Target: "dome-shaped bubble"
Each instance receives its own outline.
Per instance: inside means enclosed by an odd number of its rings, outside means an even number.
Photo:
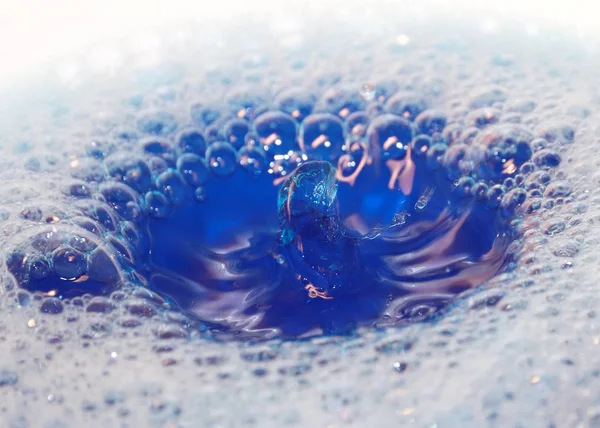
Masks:
[[[475,127],[482,128],[499,122],[502,112],[496,108],[490,107],[481,107],[470,112],[467,118],[467,124]]]
[[[418,157],[422,157],[426,155],[430,147],[434,144],[432,138],[426,135],[417,135],[411,143],[412,153]]]
[[[64,312],[64,306],[60,299],[54,297],[50,297],[43,300],[41,304],[39,309],[42,313],[55,315]]]
[[[172,162],[168,162],[168,161],[161,157],[156,156],[152,156],[147,158],[146,162],[148,167],[152,173],[152,176],[155,177],[161,174],[166,171],[172,166]]]
[[[454,191],[459,197],[466,198],[474,196],[473,193],[473,189],[477,183],[474,178],[467,176],[463,176],[458,179],[456,183]]]
[[[535,101],[528,99],[516,99],[507,101],[505,107],[505,111],[509,112],[528,113],[534,110],[537,105]]]
[[[450,146],[444,155],[442,163],[446,171],[447,177],[452,180],[454,180],[471,171],[473,167],[473,165],[468,156],[468,147],[464,144],[455,144]]]
[[[97,236],[102,236],[102,228],[98,223],[91,219],[87,217],[81,216],[75,216],[70,219],[71,223],[80,227],[92,233]]]
[[[206,202],[207,196],[206,190],[202,187],[199,187],[195,189],[194,194],[194,199],[198,202]]]
[[[329,113],[317,113],[309,116],[303,121],[300,130],[300,137],[299,141],[301,150],[305,151],[311,159],[315,159],[328,160],[334,163],[345,150],[345,143],[344,126],[341,120],[336,116]]]
[[[395,80],[391,79],[385,79],[377,81],[372,84],[368,84],[372,93],[372,99],[380,103],[385,103],[388,98],[394,94],[398,92],[399,86]]]
[[[155,112],[148,112],[138,119],[137,124],[137,129],[142,133],[160,136],[167,135],[175,131],[178,125],[174,116],[169,113],[161,111]]]
[[[553,168],[558,166],[561,162],[561,158],[559,154],[555,151],[551,149],[541,149],[533,154],[532,160],[535,165],[541,168]]]
[[[431,109],[427,109],[419,114],[415,119],[415,121],[419,130],[421,134],[432,135],[442,132],[446,125],[447,121],[446,115],[441,112]]]
[[[297,129],[296,121],[290,115],[280,112],[268,112],[259,116],[254,123],[254,132],[258,137],[262,146],[266,153],[270,156],[282,155],[287,153],[296,149]]]
[[[174,161],[174,151],[171,143],[165,140],[157,139],[154,138],[150,139],[146,139],[141,142],[141,146],[144,153],[151,156],[155,156],[163,158],[168,161]]]
[[[211,107],[205,105],[200,103],[195,103],[190,106],[190,116],[195,123],[201,126],[205,127],[210,125],[214,122],[221,117],[221,113],[218,109]]]
[[[487,201],[487,198],[488,186],[485,182],[481,181],[479,181],[472,186],[471,193],[476,201],[482,202],[483,201]]]
[[[376,158],[381,155],[384,159],[400,160],[405,158],[410,143],[413,139],[414,133],[411,123],[401,117],[391,114],[384,114],[374,119],[370,124],[367,131],[367,137],[370,150]]]
[[[249,131],[250,131],[250,127],[247,121],[240,119],[233,119],[225,123],[222,131],[224,139],[234,147],[238,149],[245,145],[245,138]]]
[[[180,174],[174,170],[170,169],[160,174],[156,179],[156,186],[159,191],[163,193],[172,204],[177,205],[181,204],[185,200],[186,194],[186,183]]]
[[[549,183],[544,192],[544,197],[551,198],[565,197],[570,195],[572,192],[572,185],[568,181],[564,180],[556,180]]]
[[[104,161],[104,166],[109,176],[110,176],[139,192],[144,192],[151,186],[152,180],[150,169],[144,160],[140,157],[130,153],[123,152],[119,152],[107,157]]]
[[[114,210],[101,201],[90,200],[75,201],[74,208],[86,216],[94,220],[95,220],[107,229],[112,231],[116,230],[117,220],[116,214]]]
[[[370,118],[368,114],[362,111],[358,111],[351,114],[346,118],[345,123],[345,130],[349,144],[350,143],[357,141],[365,137],[370,120]]]
[[[127,220],[135,221],[139,221],[142,213],[138,203],[139,195],[129,187],[122,183],[105,183],[99,187],[100,193],[105,197],[106,202],[110,204],[121,217]]]
[[[573,142],[575,138],[575,130],[574,126],[568,123],[556,122],[541,124],[536,131],[539,136],[545,139],[550,142],[556,142],[560,144],[568,144]]]
[[[531,132],[522,126],[509,124],[502,124],[492,126],[479,133],[473,142],[474,154],[475,160],[478,166],[478,172],[484,178],[488,179],[499,180],[515,174],[520,166],[531,158],[532,152],[531,148],[529,144],[532,140],[533,136]]]
[[[104,169],[101,162],[97,159],[90,157],[73,158],[69,163],[69,171],[72,177],[74,178],[83,180],[87,182],[101,182],[104,178]]]
[[[54,270],[59,277],[72,280],[80,277],[87,271],[87,261],[85,256],[80,252],[72,248],[66,246],[55,250],[52,256],[52,263]]]
[[[187,153],[180,156],[177,160],[177,169],[181,175],[190,186],[196,187],[200,186],[206,182],[208,176],[209,170],[204,159],[197,155],[191,153]]]
[[[365,110],[366,114],[371,118],[373,118],[379,115],[386,113],[386,107],[384,104],[377,102],[373,102],[368,104]]]
[[[549,143],[545,138],[534,138],[531,142],[530,144],[533,151],[534,152],[535,152],[539,151],[548,147]]]
[[[511,190],[503,197],[500,205],[500,209],[503,216],[508,217],[512,217],[520,206],[524,203],[527,197],[527,193],[524,189],[520,188],[516,188]]]
[[[533,172],[526,178],[524,184],[527,190],[535,189],[539,189],[549,183],[552,179],[551,175],[545,171],[538,170]]]
[[[257,91],[252,89],[236,89],[228,93],[226,97],[226,102],[228,107],[232,114],[241,119],[252,120],[267,110],[267,104],[265,96]]]
[[[93,140],[86,145],[86,152],[88,156],[96,158],[100,160],[112,153],[116,150],[116,145],[113,143],[104,142],[96,140]]]
[[[90,198],[92,191],[90,185],[84,181],[80,180],[73,180],[62,186],[62,190],[63,194],[77,198]]]
[[[386,103],[386,108],[387,112],[398,116],[404,117],[405,119],[414,120],[415,117],[428,108],[428,104],[422,96],[412,92],[399,92],[389,98]]]
[[[337,168],[336,177],[339,181],[346,182],[353,184],[356,179],[367,162],[368,153],[368,149],[366,144],[362,142],[356,142],[351,144],[347,152],[340,156],[337,163]]]
[[[314,110],[317,113],[329,113],[334,114],[342,118],[345,118],[352,113],[360,110],[364,110],[366,106],[366,102],[357,88],[349,87],[341,87],[337,88],[331,88],[325,91],[325,92],[315,105]]]
[[[428,108],[427,100],[421,96],[413,92],[399,92],[390,97],[385,104],[387,112],[400,116],[406,119],[412,120]]]
[[[462,134],[464,127],[457,123],[451,123],[446,125],[442,132],[442,141],[449,145],[459,140]]]
[[[48,260],[44,257],[36,256],[32,256],[29,261],[30,264],[29,273],[30,278],[36,281],[44,279],[51,275],[52,269]]]
[[[206,149],[207,145],[204,136],[199,130],[191,128],[193,129],[186,129],[179,133],[176,139],[178,147],[182,152],[187,153],[193,153],[202,156],[205,154]]]
[[[235,149],[229,144],[225,142],[218,142],[211,145],[207,151],[206,156],[206,160],[213,174],[218,177],[224,177],[232,175],[235,171],[237,163],[237,155]]]
[[[253,175],[258,175],[262,173],[266,168],[268,163],[266,154],[262,148],[258,147],[244,147],[238,151],[238,159],[239,163],[243,170]]]
[[[498,102],[504,102],[507,98],[506,90],[499,86],[489,86],[479,89],[471,94],[470,98],[469,107],[472,108],[489,107]]]
[[[299,122],[301,122],[312,112],[315,102],[315,97],[305,88],[291,88],[281,91],[275,98],[275,107],[280,110],[290,115]]]
[[[443,161],[445,154],[448,149],[448,145],[441,143],[436,143],[431,146],[427,152],[426,158],[427,160],[427,167],[432,170],[440,169],[443,165]]]
[[[505,192],[505,190],[502,185],[496,184],[489,188],[486,194],[487,206],[492,209],[495,209],[499,207],[503,199]]]
[[[149,215],[155,218],[163,218],[167,216],[171,211],[171,206],[166,196],[160,192],[156,191],[151,191],[145,194],[144,199],[145,205],[148,211]]]

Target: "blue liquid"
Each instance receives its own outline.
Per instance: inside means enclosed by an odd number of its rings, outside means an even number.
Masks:
[[[95,141],[87,145],[86,155],[72,160],[67,169],[74,180],[63,191],[73,201],[68,212],[55,218],[35,209],[22,211],[23,218],[40,224],[17,236],[5,264],[20,287],[60,300],[146,289],[165,300],[166,306],[181,311],[200,329],[217,338],[264,339],[274,337],[298,338],[322,334],[351,334],[361,327],[390,327],[433,318],[462,292],[479,286],[510,265],[519,218],[539,208],[543,191],[564,194],[559,185],[550,183],[550,173],[561,161],[552,144],[573,141],[573,131],[567,127],[552,127],[536,134],[528,126],[500,120],[509,101],[501,88],[490,87],[475,94],[462,118],[448,116],[436,108],[429,93],[403,89],[400,81],[381,81],[362,88],[318,79],[310,91],[289,86],[272,95],[253,90],[232,89],[223,104],[194,103],[187,112],[195,126],[181,125],[173,114],[161,111],[142,112],[130,123],[131,129],[112,131],[113,145]]]

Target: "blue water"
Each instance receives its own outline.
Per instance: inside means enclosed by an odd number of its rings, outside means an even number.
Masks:
[[[464,120],[449,116],[434,107],[428,94],[398,89],[400,82],[384,81],[364,86],[326,86],[308,95],[299,88],[284,88],[274,96],[253,91],[234,90],[221,105],[192,104],[188,112],[195,125],[183,127],[172,114],[161,110],[140,113],[129,130],[112,131],[113,145],[99,140],[87,143],[86,155],[71,162],[68,169],[74,180],[64,191],[72,200],[72,212],[54,219],[34,210],[21,212],[23,217],[41,224],[28,232],[7,258],[7,266],[21,287],[61,300],[88,294],[105,296],[119,289],[145,288],[163,297],[167,304],[185,313],[201,329],[214,337],[239,338],[304,337],[321,334],[352,334],[359,326],[389,327],[433,318],[464,290],[475,288],[509,266],[516,247],[508,246],[518,238],[514,227],[520,216],[539,208],[540,189],[550,181],[546,170],[557,167],[561,157],[547,145],[552,133],[540,138],[525,125],[499,122],[505,94],[493,87],[473,98]]]

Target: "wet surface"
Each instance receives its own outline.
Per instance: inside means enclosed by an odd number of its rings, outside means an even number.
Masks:
[[[156,52],[143,51],[108,78],[91,69],[70,75],[46,74],[40,88],[22,89],[2,127],[3,291],[0,324],[7,357],[0,368],[3,419],[14,426],[124,425],[173,426],[389,425],[442,426],[593,426],[599,421],[596,349],[600,342],[596,324],[595,221],[596,58],[592,47],[540,28],[536,34],[506,24],[495,27],[406,22],[402,32],[387,30],[384,19],[365,18],[359,25],[333,29],[331,22],[353,22],[343,17],[314,18],[321,35],[319,42],[301,26],[276,30],[258,20],[245,40],[212,29],[180,28],[177,38],[163,31],[164,46]],[[272,281],[303,298],[289,300],[276,286],[267,293],[272,312],[262,305],[243,322],[231,315],[248,301],[230,289],[244,287],[230,277],[232,268],[251,271],[246,287],[256,290],[256,278]],[[378,268],[384,244],[399,230],[410,235],[399,240],[411,250],[389,250],[401,259],[373,277],[393,279],[395,298],[371,312],[382,281],[368,287],[356,278]],[[436,269],[451,264],[436,252],[416,255],[457,223],[463,230],[449,254],[469,262],[461,281],[444,281]],[[198,254],[226,247],[229,272],[199,269]],[[219,340],[224,329],[237,335],[251,330],[260,343]],[[257,234],[244,254],[233,240],[249,230]],[[368,179],[367,154],[388,168]],[[283,272],[300,273],[300,278],[277,280],[272,262],[280,260]],[[301,154],[275,159],[297,149],[326,163],[306,163]],[[281,336],[301,337],[316,326],[316,338],[297,341],[270,338]],[[440,191],[429,197],[422,214],[413,213],[433,185]],[[485,255],[499,242],[501,249],[486,270]],[[422,221],[438,226],[430,236]],[[450,206],[449,225],[439,216]],[[256,335],[248,325],[273,333]],[[471,226],[458,221],[467,211]],[[339,42],[351,35],[352,45]]]

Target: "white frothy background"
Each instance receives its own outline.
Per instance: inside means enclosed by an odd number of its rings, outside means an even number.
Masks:
[[[416,3],[390,0],[361,1],[357,0],[291,0],[287,1],[263,0],[220,0],[216,2],[205,0],[177,0],[168,2],[163,0],[106,0],[102,2],[87,0],[32,0],[28,1],[4,0],[0,2],[0,57],[2,61],[0,68],[0,80],[30,71],[40,64],[53,58],[68,55],[92,44],[131,37],[134,44],[136,32],[183,21],[208,22],[242,16],[251,12],[283,21],[308,13],[335,9],[337,13],[355,14],[362,13],[375,13],[391,5],[405,7],[407,12],[425,19],[432,10],[444,9],[458,16],[475,13],[490,17],[481,24],[489,29],[494,27],[496,19],[514,18],[525,23],[530,31],[535,32],[538,25],[551,25],[570,28],[583,38],[593,37],[596,30],[600,4],[587,0],[573,0],[566,2],[542,0],[506,0],[493,2],[472,0],[422,0]]]

